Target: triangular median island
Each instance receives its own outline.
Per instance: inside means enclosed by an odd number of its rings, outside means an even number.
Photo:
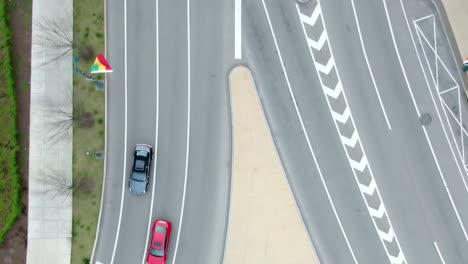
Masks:
[[[312,246],[295,204],[294,199],[290,191],[266,123],[250,72],[245,67],[238,67],[231,72],[230,79],[233,119],[233,129],[234,143],[232,189],[230,220],[226,254],[224,264],[231,264],[250,263],[261,264],[307,263],[311,264],[318,263]]]

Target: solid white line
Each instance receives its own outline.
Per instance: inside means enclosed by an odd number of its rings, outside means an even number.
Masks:
[[[383,104],[382,101],[373,73],[372,69],[369,62],[367,54],[362,37],[361,31],[360,28],[360,24],[355,7],[354,0],[351,0],[351,2],[358,31],[358,33],[362,50],[369,71],[374,87],[376,93],[383,113],[389,130],[391,130],[391,126]]]
[[[423,73],[426,82],[426,86],[429,91],[439,119],[441,124],[452,154],[463,181],[465,183],[462,172],[459,165],[454,152],[441,117],[433,95],[429,85],[429,82],[421,61],[410,26],[406,13],[406,10],[402,1],[403,0],[399,0],[404,14],[408,29],[409,30],[413,45],[418,58],[419,64]],[[468,241],[468,237],[466,234],[464,226],[462,224],[457,210],[445,181],[445,179],[440,169],[439,164],[436,157],[431,144],[425,127],[423,127],[423,130],[435,161],[436,165],[439,170],[439,173],[446,188],[446,191],[452,204],[452,206],[458,219],[460,225],[465,235],[466,240]],[[417,105],[413,100],[413,102],[417,112],[419,112]],[[410,94],[412,93],[409,85],[407,82],[408,89],[410,90]],[[396,44],[394,49],[397,49]],[[442,109],[445,111],[442,105]]]
[[[434,245],[441,261],[443,263],[441,264],[445,264],[445,262],[440,251],[436,242],[434,240]]]
[[[455,162],[461,178],[464,184],[466,190],[468,193],[468,187],[462,171],[456,157],[455,152],[446,131],[446,129],[441,116],[438,108],[431,88],[424,69],[422,65],[418,50],[417,50],[411,30],[407,22],[408,29],[410,30],[410,35],[412,39],[416,54],[420,63],[420,67],[422,71],[425,78],[427,88],[431,97],[433,104],[437,114],[445,136],[452,154],[452,156]],[[424,35],[419,28],[416,23],[413,23],[417,32],[420,32],[417,35],[420,43],[422,46],[422,41],[420,35],[424,37],[427,44],[429,44],[428,40]],[[439,95],[438,97],[440,102],[442,105],[442,109],[444,113],[446,121],[450,120],[444,107],[445,102]],[[452,135],[452,140],[456,138],[453,131],[452,126],[448,124],[449,129]],[[424,57],[428,65],[429,61],[425,51],[423,50]],[[429,70],[431,74],[431,78],[434,84],[435,83],[432,71],[429,66]],[[460,158],[461,156],[460,151],[458,147],[457,147],[457,151]],[[406,14],[404,7],[400,0],[403,10],[405,16]],[[456,141],[455,142],[456,146],[459,146]],[[444,65],[444,64],[441,60],[441,64]],[[449,113],[453,114],[450,110]],[[455,81],[452,76],[453,81]],[[418,107],[415,105],[416,109]]]
[[[430,15],[428,15],[424,17],[418,18],[420,19],[413,20],[413,22],[420,22],[418,21],[426,19],[432,16],[434,15],[432,14]]]
[[[444,176],[439,164],[438,160],[434,151],[430,140],[425,127],[423,125],[423,130],[427,141],[434,159],[442,181],[445,188],[449,197],[451,204],[455,212],[457,218],[462,230],[466,240],[468,241],[468,236],[464,227],[461,219],[457,209],[451,195],[449,188],[447,184]]]
[[[287,72],[285,68],[281,53],[276,38],[266,5],[264,0],[262,2],[265,13],[274,42],[285,78],[294,106],[307,142],[308,147],[318,171],[320,177],[329,201],[330,203],[336,219],[339,225],[341,231],[355,263],[358,263],[346,234],[343,227],[329,192],[322,173],[316,157],[311,144],[307,131],[303,122],[302,116],[300,112],[293,92],[291,86]]]
[[[190,101],[191,91],[191,71],[190,67],[191,59],[190,60],[191,55],[190,48],[191,50],[190,37],[190,0],[187,0],[187,45],[188,43],[187,52],[187,65],[188,63],[187,78],[188,95],[187,104],[187,125],[186,148],[185,173],[184,178],[183,193],[178,229],[175,247],[173,260],[173,264],[175,263],[177,255],[180,236],[182,227],[184,212],[186,193],[187,180],[188,172],[189,152],[190,146],[190,113],[191,105]]]
[[[155,12],[156,16],[156,72],[156,115],[155,138],[155,144],[153,147],[153,161],[152,161],[154,169],[153,176],[152,193],[151,200],[150,211],[147,228],[147,233],[145,247],[143,254],[142,262],[140,263],[145,264],[146,262],[146,256],[148,248],[151,225],[152,224],[153,210],[154,203],[155,189],[156,185],[155,185],[157,173],[156,174],[157,169],[158,143],[159,119],[159,0],[156,0],[156,8]]]
[[[118,224],[117,230],[114,243],[114,247],[112,253],[111,261],[110,264],[113,264],[114,259],[119,237],[123,209],[124,197],[126,192],[125,191],[126,166],[127,162],[127,104],[127,87],[128,83],[127,74],[127,0],[124,0],[124,86],[125,90],[124,99],[124,109],[125,113],[124,118],[124,152],[122,182],[122,191],[120,208]]]
[[[443,95],[441,94],[451,91],[455,89],[458,89],[459,88],[458,85],[457,86],[447,89],[441,92],[439,92],[439,95]]]
[[[242,0],[235,0],[235,59],[241,59],[242,57]]]
[[[382,0],[386,15],[387,19],[387,23],[388,23],[392,39],[400,66],[402,68],[402,72],[404,76],[407,87],[408,85],[410,95],[415,106],[417,105],[413,94],[412,91],[408,78],[406,74],[406,71],[402,62],[400,54],[396,44],[395,35],[394,37],[393,27],[392,27],[388,12],[386,2],[385,0]],[[419,110],[416,106],[416,111],[419,118],[420,114]]]
[[[395,259],[404,261],[406,264],[406,260],[395,232],[389,216],[385,210],[385,215],[387,219],[389,226],[389,230],[394,236],[395,241],[400,251],[397,257],[390,255],[386,244],[380,235],[382,233],[377,226],[375,219],[371,217],[374,227],[379,235],[383,247],[390,261],[394,263]],[[353,116],[350,113],[350,118],[353,126],[355,130],[358,135],[358,143],[363,155],[362,159],[366,158],[365,150],[360,139],[359,138],[359,134],[357,130]],[[353,168],[353,164],[352,160],[349,155],[348,149],[343,142],[341,142],[345,153],[351,167]],[[360,193],[365,204],[368,209],[370,216],[371,212],[368,208],[371,208],[363,192]],[[361,184],[359,180],[355,169],[351,169],[356,182],[361,188]],[[367,163],[368,170],[374,182],[375,179],[371,165]],[[383,205],[385,209],[384,203],[377,186],[377,184],[375,188],[380,201]],[[328,40],[327,44],[329,48],[331,59],[334,56],[330,42]],[[309,53],[313,60],[316,65],[316,60],[313,52],[309,45]],[[343,98],[348,109],[349,108],[349,104],[343,88]],[[325,96],[326,97],[326,101],[332,114],[333,112],[329,98]],[[334,121],[335,127],[339,135],[340,134],[340,130],[337,122],[335,118]],[[323,80],[320,74],[316,68],[322,88],[324,85]],[[336,75],[340,83],[341,81],[338,69],[335,64]],[[322,14],[321,19],[324,30],[326,30],[326,24]],[[302,22],[303,34],[307,39],[307,36],[304,25]],[[318,0],[318,4],[316,8],[320,8],[320,0]],[[300,11],[296,3],[298,15],[300,15]]]

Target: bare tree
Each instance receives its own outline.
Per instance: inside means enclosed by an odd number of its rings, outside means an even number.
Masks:
[[[70,18],[70,14],[65,14],[64,16],[56,18],[41,18],[37,20],[34,24],[37,30],[36,29],[37,34],[34,43],[35,44],[43,48],[42,52],[46,54],[48,58],[41,66],[52,62],[58,61],[59,59],[72,52],[75,47],[72,31],[73,30],[72,21]]]
[[[72,109],[61,107],[54,107],[50,108],[49,113],[52,115],[47,127],[48,134],[48,138],[49,142],[54,144],[64,139],[69,136],[73,128],[73,125],[77,123],[84,115],[84,109],[83,107],[84,103],[82,99],[75,97],[73,100],[73,96],[71,92],[67,95],[68,105],[72,105]]]
[[[42,176],[39,180],[45,183],[46,188],[45,193],[52,193],[52,200],[58,196],[64,196],[65,201],[71,193],[75,190],[79,188],[80,184],[79,180],[74,182],[71,176],[66,175],[65,171],[48,168],[46,171],[42,171]]]

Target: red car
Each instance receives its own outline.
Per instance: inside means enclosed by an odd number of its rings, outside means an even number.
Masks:
[[[165,264],[167,256],[171,230],[171,224],[169,221],[161,220],[156,220],[152,227],[152,236],[151,243],[149,247],[147,258],[147,264]]]

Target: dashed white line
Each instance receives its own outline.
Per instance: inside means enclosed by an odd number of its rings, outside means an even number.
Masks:
[[[120,209],[118,223],[111,260],[110,264],[113,264],[114,259],[117,246],[119,238],[122,216],[125,191],[126,166],[127,162],[127,104],[128,106],[127,99],[127,81],[128,83],[127,74],[127,0],[124,0],[124,88],[125,92],[124,97],[124,107],[125,111],[124,122],[124,157],[123,164],[122,187],[122,191]]]
[[[445,261],[442,255],[436,242],[434,240],[434,246],[438,254],[442,264],[445,264]]]
[[[154,170],[153,176],[152,193],[151,200],[150,211],[147,228],[147,234],[145,242],[145,248],[143,253],[142,264],[146,264],[146,255],[148,248],[151,225],[153,213],[154,200],[155,190],[155,186],[157,171],[158,142],[159,120],[159,0],[156,0],[156,8],[155,12],[156,16],[156,72],[156,113],[155,136],[155,142],[153,154],[153,164]]]
[[[376,94],[386,121],[388,129],[391,130],[391,126],[383,104],[377,84],[374,77],[372,69],[370,65],[362,36],[360,28],[360,24],[359,21],[355,7],[354,0],[351,0],[351,2],[354,14],[355,20],[357,27],[359,37],[362,50],[372,81]]]
[[[235,59],[241,59],[242,57],[242,0],[235,0]]]
[[[184,212],[186,193],[187,180],[188,172],[189,152],[190,146],[190,122],[191,98],[190,100],[191,94],[191,70],[190,65],[191,61],[190,32],[190,0],[187,0],[187,45],[188,43],[187,52],[187,85],[188,89],[187,104],[187,121],[186,150],[185,171],[184,180],[182,201],[176,241],[173,260],[171,264],[175,264],[177,256],[180,236],[182,227]]]
[[[266,5],[264,0],[262,0],[264,10],[269,26],[278,55],[280,62],[285,78],[292,100],[304,134],[308,147],[318,171],[322,184],[323,185],[328,199],[330,203],[335,216],[343,236],[345,240],[351,255],[353,259],[356,264],[358,263],[354,253],[337,212],[322,173],[316,157],[311,144],[307,131],[303,122],[302,116],[300,112],[293,92],[291,86],[287,72],[285,68],[281,53],[277,41],[270,18]],[[311,22],[315,23],[317,19],[319,14],[318,12],[314,12],[311,19],[310,18]]]

